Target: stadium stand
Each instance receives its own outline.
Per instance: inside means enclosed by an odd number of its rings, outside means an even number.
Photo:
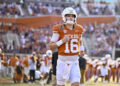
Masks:
[[[90,81],[88,80],[92,78],[92,76],[95,76],[95,83],[100,76],[101,67],[105,66],[108,74],[109,74],[110,71],[112,74],[117,70],[117,74],[115,76],[111,75],[109,78],[112,76],[117,79],[116,83],[119,83],[120,73],[120,58],[119,60],[120,54],[120,16],[119,18],[120,12],[120,4],[119,6],[120,1],[112,3],[102,0],[100,2],[96,2],[96,0],[0,0],[0,77],[3,73],[2,66],[6,68],[7,68],[5,75],[9,75],[10,71],[10,59],[13,54],[14,54],[18,57],[20,66],[24,64],[21,63],[27,58],[26,63],[27,61],[28,67],[29,65],[29,60],[31,57],[36,59],[40,62],[39,66],[41,67],[43,71],[47,71],[51,71],[51,57],[46,55],[46,51],[50,49],[48,48],[52,33],[52,29],[54,25],[62,22],[61,13],[65,7],[71,6],[72,7],[77,11],[78,16],[77,23],[82,25],[84,28],[83,38],[83,42],[85,47],[85,57],[87,61],[87,68],[85,73],[85,77],[86,81]],[[37,70],[39,79],[41,81],[40,84],[43,85],[47,82],[46,78],[51,78],[47,75],[51,72],[47,72],[47,74],[42,74],[40,70]],[[29,74],[26,74],[26,82],[29,82]],[[110,55],[110,57],[106,57],[106,55]],[[5,57],[5,59],[1,59],[1,58]],[[29,72],[28,68],[26,72]],[[106,76],[102,76],[103,79]],[[112,60],[107,62],[107,60]],[[118,59],[117,60],[113,60],[114,59]],[[39,57],[39,59],[36,58]],[[115,67],[110,67],[113,66]]]
[[[1,2],[0,8],[1,24],[1,32],[3,31],[4,33],[1,38],[1,45],[5,45],[3,49],[5,53],[9,52],[9,53],[15,50],[19,53],[30,53],[35,50],[36,52],[40,51],[40,53],[45,53],[46,50],[52,33],[51,29],[54,24],[59,23],[61,23],[58,21],[62,21],[60,15],[62,14],[60,14],[63,9],[68,6],[71,6],[76,9],[77,13],[81,17],[77,19],[78,23],[83,25],[85,29],[84,38],[84,43],[86,47],[87,51],[87,54],[94,56],[101,55],[99,56],[104,56],[103,52],[112,54],[112,49],[115,44],[118,48],[119,46],[119,40],[115,42],[114,40],[118,38],[120,38],[115,34],[119,34],[118,27],[119,29],[119,24],[114,24],[115,20],[115,16],[111,16],[109,15],[114,15],[117,13],[115,9],[116,4],[105,2],[100,1],[102,2],[85,1],[80,3],[76,1],[75,2],[71,0],[67,1],[64,2],[64,0],[60,2],[59,0],[49,0],[51,1],[45,0],[46,1],[42,0],[41,1],[35,0],[18,0],[20,1],[10,0],[12,1]],[[95,47],[100,47],[100,50],[95,50]],[[86,17],[84,16],[89,16],[92,15],[92,17]],[[115,31],[111,30],[115,27]],[[106,42],[101,43],[103,42],[102,41],[106,40]],[[89,44],[85,43],[89,41]],[[111,34],[113,35],[109,35],[108,32]],[[104,46],[106,46],[107,45],[106,49]],[[42,45],[43,46],[45,47],[43,49]],[[31,45],[35,44],[35,46]],[[89,40],[92,39],[92,41]],[[104,17],[102,16],[105,15]],[[1,18],[4,17],[6,18]],[[12,17],[14,18],[9,18]],[[100,34],[102,33],[103,35]]]

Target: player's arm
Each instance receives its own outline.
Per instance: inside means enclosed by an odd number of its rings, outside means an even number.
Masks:
[[[57,32],[53,32],[53,34],[51,40],[49,44],[49,48],[52,50],[56,49],[58,46],[56,43],[59,39],[59,34]]]
[[[83,40],[81,36],[79,43],[80,43],[80,46],[83,46]]]
[[[59,40],[59,36],[60,36],[57,32],[53,32],[52,38],[50,43],[49,46],[51,50],[53,50],[59,47],[66,42],[70,41],[69,40],[69,37],[64,37],[64,38]]]
[[[81,36],[79,42],[81,48],[82,46],[82,51],[85,51],[83,49],[84,47],[83,42],[82,35],[84,31],[82,26],[80,26],[81,28]],[[81,52],[81,49],[80,50]]]
[[[80,55],[81,56],[83,57],[84,55],[84,48],[82,38],[81,36],[80,41],[80,51],[79,49],[80,53],[79,51]]]
[[[50,45],[49,43],[50,50],[53,50],[57,48],[58,47],[56,43],[54,42],[50,42]]]

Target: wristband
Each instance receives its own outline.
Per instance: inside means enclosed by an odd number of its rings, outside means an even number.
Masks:
[[[60,46],[64,43],[62,42],[64,41],[60,40],[56,42],[57,46]]]

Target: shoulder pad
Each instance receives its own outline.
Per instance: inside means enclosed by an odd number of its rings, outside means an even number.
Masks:
[[[61,25],[60,24],[60,29],[63,30],[65,28]]]

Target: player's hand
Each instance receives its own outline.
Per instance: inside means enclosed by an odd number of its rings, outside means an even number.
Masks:
[[[84,55],[84,51],[80,51],[80,56],[83,57]]]
[[[69,42],[68,41],[70,40],[69,36],[66,36],[62,39],[63,43]]]

